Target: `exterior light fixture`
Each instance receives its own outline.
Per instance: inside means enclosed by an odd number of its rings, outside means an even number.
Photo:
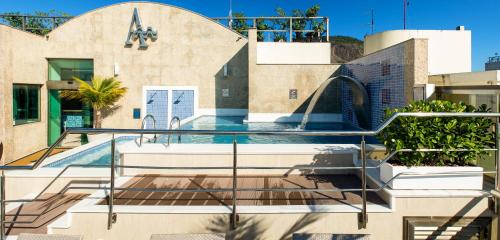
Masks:
[[[224,77],[228,77],[228,68],[227,64],[228,63],[224,64],[223,69],[223,75]]]
[[[120,73],[120,68],[118,64],[119,63],[114,63],[114,76],[118,76]]]

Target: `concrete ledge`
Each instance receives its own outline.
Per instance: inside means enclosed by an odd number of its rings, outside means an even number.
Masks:
[[[304,117],[304,113],[248,113],[247,118],[243,121],[248,122],[295,122],[300,123]],[[342,122],[342,114],[320,113],[312,113],[309,118],[309,122]]]

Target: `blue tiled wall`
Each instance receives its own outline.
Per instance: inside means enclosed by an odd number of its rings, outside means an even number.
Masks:
[[[78,128],[76,127],[83,128],[84,126],[84,119],[83,115],[79,115],[75,114],[76,115],[63,115],[63,119],[64,127],[69,128]]]
[[[173,96],[172,101],[172,117],[175,116],[179,117],[181,120],[190,117],[194,115],[194,91],[192,90],[173,90],[172,92]]]
[[[150,114],[153,115],[156,121],[156,129],[168,129],[168,90],[148,90],[146,94],[147,99],[146,100],[146,114]],[[146,129],[153,129],[153,124],[152,120],[148,119],[146,123]]]
[[[379,52],[374,53],[348,63],[342,66],[340,70],[340,74],[349,76],[358,79],[364,84],[370,98],[371,114],[371,125],[372,129],[377,128],[383,120],[384,113],[383,109],[401,107],[407,104],[404,95],[405,91],[404,66],[404,44],[399,44]],[[350,122],[357,126],[357,120],[353,110],[352,99],[352,92],[348,84],[342,84],[342,109],[344,121]],[[384,90],[388,95],[385,102],[382,101],[382,94],[384,88],[389,90]]]

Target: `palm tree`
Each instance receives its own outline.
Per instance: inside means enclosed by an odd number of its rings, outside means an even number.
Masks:
[[[93,109],[93,128],[101,128],[101,120],[102,110],[110,109],[126,92],[127,88],[121,86],[121,82],[117,80],[113,77],[107,78],[93,77],[90,84],[87,82],[75,77],[72,78],[79,83],[79,87],[77,91],[71,90],[65,90],[60,93],[60,97],[70,100],[78,100],[85,104],[90,105]]]

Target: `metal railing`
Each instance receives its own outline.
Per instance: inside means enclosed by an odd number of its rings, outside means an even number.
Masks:
[[[323,41],[323,37],[325,37],[325,41],[329,43],[330,31],[330,23],[328,17],[298,17],[276,16],[272,16],[268,17],[216,17],[211,19],[224,25],[230,28],[229,21],[240,21],[245,23],[246,27],[250,27],[257,28],[259,22],[267,23],[266,29],[257,29],[258,32],[269,33],[281,33],[288,34],[287,38],[289,42],[293,42],[293,37],[295,33],[316,34],[315,38],[319,41]],[[25,31],[34,32],[40,34],[44,34],[54,29],[65,22],[74,17],[72,16],[42,16],[28,15],[6,14],[0,14],[0,23],[5,23]],[[294,22],[300,21],[305,29],[294,29]],[[315,22],[323,27],[315,29],[313,22]],[[247,29],[242,29],[239,31],[247,32]],[[32,25],[36,25],[40,27],[29,27]]]
[[[153,129],[156,129],[156,121],[153,115],[149,114],[147,114],[143,119],[141,125],[141,129],[145,129],[146,125],[146,121],[149,117],[153,122]],[[140,146],[142,146],[143,138],[143,134],[140,134],[139,145]],[[155,133],[153,137],[155,144],[157,140],[157,136]]]
[[[485,193],[485,195],[495,197],[496,206],[498,206],[499,186],[499,162],[500,157],[498,149],[500,145],[499,132],[495,130],[496,147],[492,149],[481,149],[485,151],[496,151],[495,163],[496,167],[495,171],[412,173],[401,173],[375,188],[367,189],[367,170],[378,168],[384,163],[388,161],[399,153],[418,151],[426,152],[459,151],[471,151],[467,149],[404,149],[392,152],[376,165],[372,166],[367,166],[367,154],[365,137],[377,135],[392,122],[399,117],[491,117],[496,119],[495,129],[500,129],[500,113],[396,113],[381,125],[378,129],[371,131],[227,131],[205,130],[182,130],[178,129],[172,130],[126,129],[88,129],[78,128],[68,129],[33,166],[28,167],[18,166],[0,166],[0,170],[24,170],[37,168],[56,146],[70,133],[75,134],[104,133],[111,134],[111,160],[109,166],[97,165],[99,167],[110,167],[110,181],[108,187],[90,187],[66,186],[62,191],[63,193],[71,189],[103,189],[108,190],[108,229],[111,229],[117,215],[114,211],[114,199],[115,191],[173,192],[178,193],[188,193],[203,192],[207,193],[218,192],[232,192],[231,220],[230,224],[232,228],[237,228],[237,192],[244,192],[361,192],[362,202],[359,218],[359,228],[366,228],[368,220],[367,215],[367,192],[377,192],[383,190],[394,180],[402,176],[429,175],[495,174],[495,190]],[[305,166],[279,167],[238,166],[237,139],[238,135],[253,135],[316,136],[361,136],[360,147],[360,158],[361,166],[339,166],[335,167]],[[195,135],[224,135],[233,137],[232,148],[233,161],[231,166],[209,167],[184,167],[138,166],[115,164],[115,153],[116,141],[115,134],[164,134]],[[238,170],[244,169],[276,169],[343,170],[361,170],[361,188],[334,188],[330,189],[308,188],[238,188]],[[207,189],[180,189],[162,188],[156,189],[136,187],[115,187],[116,170],[125,168],[140,169],[193,170],[200,170],[221,169],[232,170],[232,179],[233,183],[231,188]],[[65,172],[70,168],[77,167],[92,167],[94,166],[73,164],[67,166],[35,197],[31,199],[25,199],[5,200],[5,175],[2,171],[0,186],[1,199],[0,203],[1,213],[0,219],[2,228],[1,239],[5,239],[5,227],[6,221],[5,204],[9,202],[32,202],[42,195]],[[16,221],[10,221],[7,223],[16,223]]]
[[[232,28],[231,24],[228,22],[236,20],[244,22],[248,27],[256,28],[257,32],[268,33],[282,33],[289,35],[284,38],[287,38],[288,42],[293,42],[294,33],[305,33],[316,34],[317,41],[323,41],[323,36],[325,37],[325,41],[329,43],[330,31],[330,22],[328,17],[297,17],[275,16],[269,17],[216,17],[212,19],[220,23],[222,21],[226,21],[229,28]],[[294,21],[302,21],[304,25],[304,29],[294,29]],[[319,19],[325,28],[314,29],[313,22]],[[266,29],[259,29],[258,24],[260,22],[268,22],[269,24]],[[249,30],[247,29],[239,29],[239,31],[246,32]],[[278,27],[274,27],[274,25],[279,25]],[[309,27],[307,23],[307,22],[310,22]]]
[[[173,129],[173,125],[176,121],[177,123],[177,128],[175,129],[180,129],[181,123],[181,121],[179,117],[177,116],[173,116],[171,120],[169,126],[169,130],[171,130]],[[170,145],[171,135],[172,134],[169,134],[167,140],[167,146],[169,146]],[[178,135],[177,143],[180,143],[181,141],[181,135]]]
[[[72,18],[74,16],[40,16],[28,15],[6,14],[0,14],[0,22],[7,22],[5,23],[11,22],[10,26],[17,27],[24,31],[50,31]],[[38,25],[42,27],[29,27],[29,25]]]

